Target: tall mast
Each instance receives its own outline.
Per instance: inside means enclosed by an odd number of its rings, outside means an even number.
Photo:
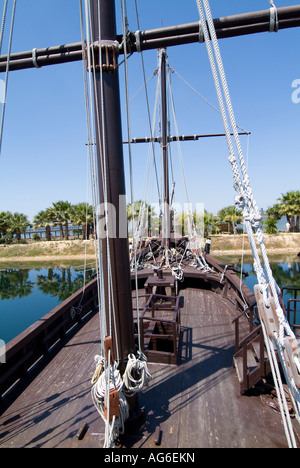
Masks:
[[[167,131],[168,125],[167,104],[166,85],[166,50],[161,48],[160,53],[161,79],[161,87],[162,109],[162,140],[163,162],[164,197],[163,223],[162,228],[162,246],[167,250],[169,249],[170,233],[170,210],[169,179],[168,154],[168,135]]]
[[[119,90],[119,78],[117,62],[117,51],[115,47],[116,35],[115,6],[114,0],[100,0],[100,11],[98,11],[98,0],[90,0],[92,22],[93,46],[96,53],[98,49],[102,55],[102,75],[99,67],[96,66],[95,83],[95,92],[96,122],[99,118],[100,129],[104,128],[97,137],[97,150],[100,203],[104,203],[104,190],[107,185],[106,193],[108,206],[112,206],[115,211],[115,229],[110,234],[108,244],[106,238],[101,237],[102,254],[104,277],[106,310],[108,311],[111,299],[113,303],[112,310],[116,321],[112,325],[112,338],[115,358],[118,349],[121,364],[119,369],[123,372],[128,354],[134,351],[134,337],[129,255],[127,234],[121,233],[122,221],[127,220],[126,212],[125,183],[122,137],[120,99]],[[101,154],[105,155],[105,172],[103,177],[101,167]],[[110,278],[114,295],[109,299]],[[110,269],[111,276],[107,275]],[[100,32],[99,29],[99,17],[100,19]]]

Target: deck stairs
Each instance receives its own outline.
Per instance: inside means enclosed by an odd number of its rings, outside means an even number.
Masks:
[[[270,364],[264,343],[264,339],[261,325],[256,326],[254,318],[258,316],[257,309],[257,303],[255,302],[246,309],[237,317],[232,321],[235,325],[235,353],[233,359],[233,363],[236,370],[240,386],[240,393],[243,394],[261,380],[261,378],[269,374],[271,370]],[[297,295],[299,294],[300,288],[292,287],[283,287],[279,298],[283,309],[286,315],[288,321],[295,334],[297,340],[300,345],[300,325],[297,324],[296,315],[298,310],[297,305],[300,301]],[[283,290],[289,291],[290,296],[285,307],[283,299]]]
[[[254,311],[255,303],[241,314],[232,322],[235,324],[235,353],[233,359],[233,364],[235,368],[239,382],[240,388],[240,393],[243,394],[249,390],[263,378],[269,374],[271,370],[270,364],[265,347],[263,334],[261,325],[255,326],[254,321]],[[245,330],[245,315],[249,321]],[[242,338],[239,337],[243,334]]]

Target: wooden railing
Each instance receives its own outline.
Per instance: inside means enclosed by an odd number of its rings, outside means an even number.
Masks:
[[[0,401],[5,397],[7,393],[21,383],[32,373],[45,364],[46,359],[65,343],[67,339],[71,336],[86,319],[98,310],[97,281],[95,278],[83,288],[79,290],[7,344],[5,350],[5,363],[0,364]]]
[[[295,330],[300,330],[300,325],[296,323],[297,305],[300,301],[298,297],[298,293],[300,292],[300,288],[294,287],[286,287],[282,288],[282,295],[285,289],[287,291],[292,291],[294,297],[290,299],[287,301],[286,312],[286,316],[289,323],[291,327]],[[298,310],[298,311],[300,315],[299,308]]]
[[[245,283],[241,282],[239,277],[233,269],[229,265],[227,269],[215,258],[208,254],[205,257],[208,264],[214,268],[218,272],[222,275],[222,281],[220,285],[221,296],[229,300],[234,304],[237,311],[243,311],[246,302],[248,305],[253,303],[255,301],[255,297],[252,291],[248,287]]]
[[[254,308],[256,305],[256,301],[255,301],[232,321],[235,325],[235,352],[237,353],[239,350],[241,346],[240,337],[240,319],[241,319],[247,315],[249,320],[249,333],[251,334],[254,328],[255,328],[254,321]]]
[[[265,376],[269,371],[269,364],[267,359],[265,359],[265,349],[264,338],[261,325],[255,326],[254,319],[255,319],[254,308],[256,305],[255,301],[232,321],[235,325],[235,348],[234,363],[236,367],[240,383],[240,390],[241,394],[248,390],[260,380],[262,376]],[[249,333],[240,340],[240,320],[247,315],[248,321]]]

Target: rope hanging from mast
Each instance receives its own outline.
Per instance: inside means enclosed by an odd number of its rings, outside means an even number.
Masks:
[[[234,181],[234,187],[237,192],[236,203],[243,212],[244,220],[254,259],[254,266],[259,284],[257,294],[259,311],[268,311],[272,308],[278,322],[278,327],[276,331],[271,333],[266,319],[260,314],[265,340],[281,410],[284,427],[289,447],[297,447],[289,413],[287,407],[286,397],[283,390],[280,372],[275,354],[275,348],[278,353],[294,405],[298,421],[300,421],[300,396],[299,377],[300,373],[299,346],[283,312],[278,293],[278,287],[273,277],[265,247],[261,223],[262,217],[254,199],[237,130],[235,118],[215,29],[208,0],[196,0],[201,21],[204,29],[205,41],[213,75],[227,139],[229,154],[229,160],[232,166]],[[266,274],[263,269],[256,244],[254,235],[256,233],[265,268]],[[232,128],[239,161],[236,159],[235,152],[229,129],[229,121]],[[295,371],[291,377],[291,366]]]
[[[100,39],[98,48],[99,54],[95,53],[96,48],[93,34],[91,5],[89,0],[84,1],[86,41],[84,38],[84,25],[82,0],[80,0],[81,27],[82,45],[84,61],[87,66],[84,72],[84,77],[88,134],[88,146],[90,163],[93,198],[93,207],[96,230],[95,247],[96,255],[100,329],[100,355],[95,357],[96,368],[92,381],[91,395],[95,406],[105,423],[105,436],[104,447],[108,448],[113,446],[116,439],[124,430],[124,424],[129,415],[129,407],[128,398],[148,384],[151,377],[147,369],[147,360],[141,351],[139,342],[139,351],[135,354],[130,354],[124,364],[124,356],[120,356],[116,311],[115,310],[116,292],[113,285],[113,277],[111,261],[111,250],[110,236],[112,238],[110,212],[108,205],[109,184],[107,163],[108,159],[106,140],[106,124],[104,104],[104,73],[115,72],[108,65],[106,46],[104,44],[104,53],[106,57],[106,64],[102,58],[102,44]],[[123,45],[126,51],[126,35],[127,28],[125,3],[122,1],[123,25]],[[100,199],[104,205],[105,233],[100,223],[99,207],[101,206]],[[101,38],[101,17],[100,1],[98,0],[98,18],[93,18],[97,23],[97,27]],[[96,84],[100,87],[100,96],[101,102],[98,102]],[[103,258],[103,251],[104,245],[106,250],[106,263]],[[127,74],[127,54],[125,53],[125,69]],[[127,111],[128,125],[128,134],[130,134],[129,127],[129,111]],[[101,177],[102,185],[99,184],[98,175]],[[127,91],[127,109],[129,107]]]

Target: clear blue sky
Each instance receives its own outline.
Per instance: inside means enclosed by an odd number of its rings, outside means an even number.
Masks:
[[[72,63],[10,73],[2,151],[0,158],[0,211],[18,211],[27,214],[31,220],[36,213],[61,199],[75,203],[87,200],[87,180],[86,131],[82,63]],[[292,103],[293,81],[300,78],[300,28],[296,29],[221,40],[220,45],[237,120],[240,126],[250,131],[249,173],[257,203],[263,209],[274,204],[281,193],[299,189],[300,158],[299,131],[300,104]],[[18,0],[13,46],[13,52],[80,41],[79,4],[77,0]],[[182,148],[191,202],[204,203],[207,210],[215,213],[223,207],[234,203],[231,168],[225,139],[209,140],[182,144]],[[221,117],[173,75],[172,80],[179,130],[183,134],[223,132]],[[168,49],[169,64],[208,100],[218,105],[206,52],[205,45],[195,44]],[[200,20],[195,0],[152,1],[138,0],[141,29],[150,29]],[[225,16],[251,11],[268,9],[268,0],[211,0],[211,7],[214,17]],[[131,104],[131,137],[149,136],[144,95],[142,94]],[[145,167],[148,150],[146,145],[135,145],[133,149],[135,191],[135,199],[141,198]],[[134,95],[143,83],[140,56],[136,55],[129,59],[130,73],[130,96]],[[144,53],[147,78],[157,66],[156,50]],[[177,185],[176,201],[183,202],[182,183],[179,174],[176,150],[173,151]],[[137,28],[133,0],[127,0],[129,26],[134,32]],[[299,4],[296,0],[275,0],[276,7]],[[123,102],[123,68],[121,66],[120,75]],[[151,110],[155,83],[151,80]],[[127,174],[128,158],[126,148],[124,154]],[[247,139],[242,137],[243,146],[246,150]],[[8,38],[8,27],[5,32]],[[124,140],[126,135],[124,124]]]

